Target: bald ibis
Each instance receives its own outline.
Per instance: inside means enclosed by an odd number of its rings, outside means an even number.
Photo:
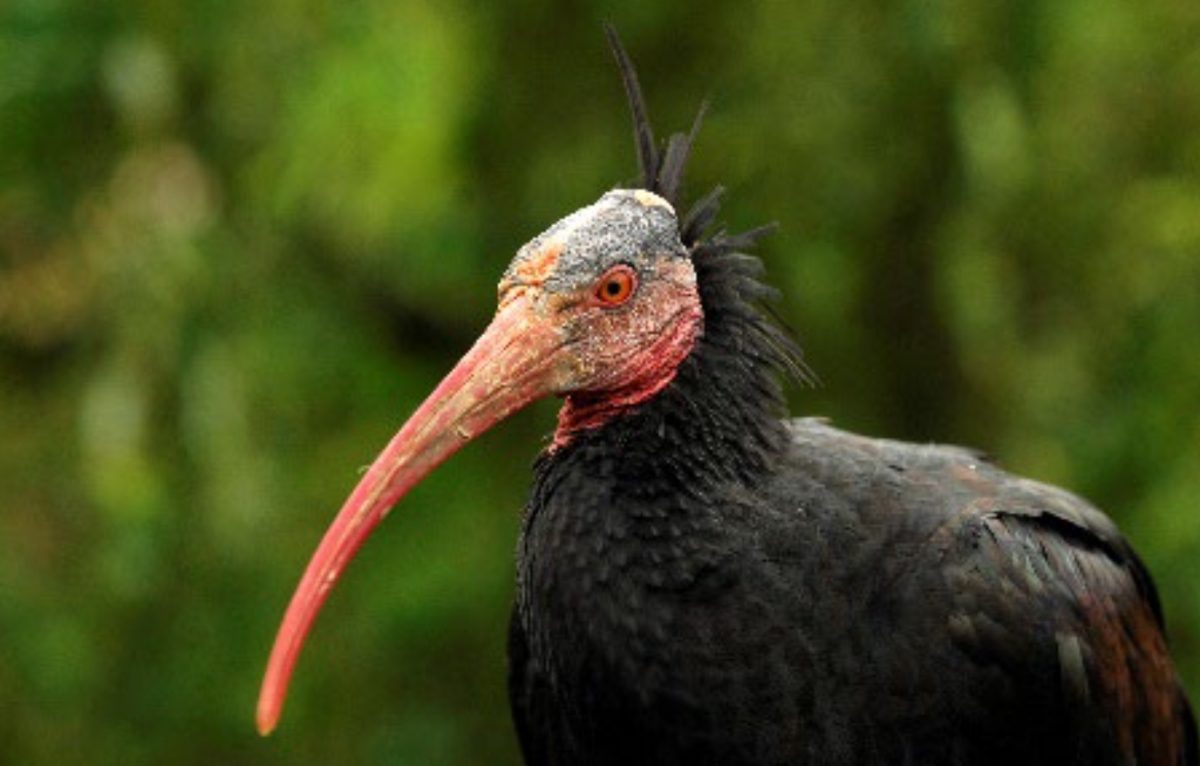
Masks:
[[[537,461],[517,556],[518,589],[509,632],[510,697],[521,750],[530,765],[741,764],[1121,764],[1196,766],[1197,728],[1166,647],[1162,613],[1150,576],[1109,518],[1068,492],[1006,473],[971,450],[861,437],[814,419],[781,420],[780,376],[805,373],[796,346],[760,306],[770,296],[759,260],[745,253],[764,230],[709,234],[722,192],[707,194],[682,218],[674,207],[695,130],[656,145],[632,63],[608,30],[634,116],[641,186],[612,190],[522,246],[500,282],[498,310],[490,326],[381,453],[342,508],[313,557],[291,601],[269,660],[257,712],[260,732],[274,729],[303,639],[334,583],[370,532],[411,487],[470,440],[532,401],[554,394],[564,399],[553,441]]]

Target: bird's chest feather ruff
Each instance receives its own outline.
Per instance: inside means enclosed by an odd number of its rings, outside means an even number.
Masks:
[[[675,694],[682,693],[677,675],[678,649],[695,608],[711,608],[733,589],[739,576],[720,534],[720,523],[709,510],[678,508],[678,498],[628,498],[594,479],[574,485],[569,477],[548,477],[555,485],[545,488],[541,502],[527,517],[521,541],[518,609],[528,633],[531,653],[563,687],[600,684],[645,702],[669,685]]]
[[[517,603],[514,619],[525,643],[526,669],[550,724],[546,736],[575,740],[573,745],[556,747],[591,754],[597,763],[774,763],[776,754],[797,751],[811,660],[804,641],[797,641],[797,629],[774,620],[780,611],[762,584],[760,563],[745,556],[758,547],[749,519],[756,510],[744,506],[750,495],[727,488],[703,501],[677,491],[660,491],[652,474],[635,483],[607,481],[605,463],[568,464],[540,471],[520,542]],[[774,721],[794,721],[794,728],[777,727],[762,739],[753,720],[743,720],[749,711]],[[638,495],[623,494],[617,487],[638,486]],[[642,464],[644,470],[657,471],[651,462]]]

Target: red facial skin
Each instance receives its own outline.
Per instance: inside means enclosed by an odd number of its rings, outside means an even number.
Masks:
[[[566,395],[551,450],[567,445],[574,433],[599,426],[624,410],[650,398],[664,388],[674,379],[678,366],[691,351],[702,329],[703,317],[690,261],[678,258],[658,262],[656,278],[634,288],[635,295],[640,290],[644,293],[628,299],[630,310],[610,310],[595,317],[579,354],[597,367],[587,386]],[[593,300],[594,305],[605,306],[604,298],[599,294]],[[604,279],[596,283],[603,291]]]
[[[559,255],[555,251],[538,270],[520,273],[521,283],[502,284],[499,310],[486,331],[382,451],[343,506],[317,548],[291,600],[271,652],[258,703],[257,727],[264,736],[272,731],[280,717],[290,678],[304,641],[330,590],[364,541],[396,502],[435,468],[473,438],[531,402],[552,394],[566,396],[551,449],[562,449],[580,429],[593,428],[660,391],[674,378],[679,363],[689,354],[702,330],[702,312],[691,262],[677,254],[656,258],[638,274],[624,264],[609,270],[593,284],[567,292],[552,292],[543,286]],[[620,282],[632,275],[632,286],[613,297],[605,286],[615,275]]]

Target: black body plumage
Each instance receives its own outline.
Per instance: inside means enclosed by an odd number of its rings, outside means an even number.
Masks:
[[[679,227],[696,269],[705,331],[664,391],[539,458],[518,552],[518,591],[510,631],[510,692],[521,747],[530,766],[715,764],[756,766],[810,764],[1197,764],[1196,726],[1166,650],[1161,612],[1149,575],[1108,518],[1082,500],[1058,489],[1009,475],[974,453],[954,447],[919,446],[855,436],[816,420],[783,421],[779,376],[804,370],[793,345],[759,305],[771,292],[760,281],[760,261],[744,253],[756,236],[701,238],[716,214],[719,192],[703,199]],[[629,60],[611,35],[633,105],[644,186],[675,203],[691,136],[675,137],[659,155]]]

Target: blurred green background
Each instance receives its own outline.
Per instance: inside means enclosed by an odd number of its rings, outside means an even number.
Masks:
[[[1200,7],[1192,0],[682,2],[678,4],[355,0],[157,1],[7,0],[0,11],[0,761],[25,764],[314,763],[506,764],[518,761],[502,684],[514,543],[530,462],[553,423],[553,402],[532,409],[464,451],[412,495],[365,549],[317,623],[278,734],[262,741],[252,723],[256,686],[285,601],[325,526],[367,462],[491,317],[497,278],[519,244],[635,172],[628,116],[599,22],[613,20],[638,63],[659,133],[686,126],[702,97],[714,102],[690,172],[691,197],[722,181],[731,188],[724,220],[737,229],[777,219],[783,226],[760,250],[823,387],[792,392],[793,410],[881,436],[974,444],[1017,471],[1073,488],[1113,514],[1146,558],[1164,594],[1177,660],[1194,698],[1200,695]]]

